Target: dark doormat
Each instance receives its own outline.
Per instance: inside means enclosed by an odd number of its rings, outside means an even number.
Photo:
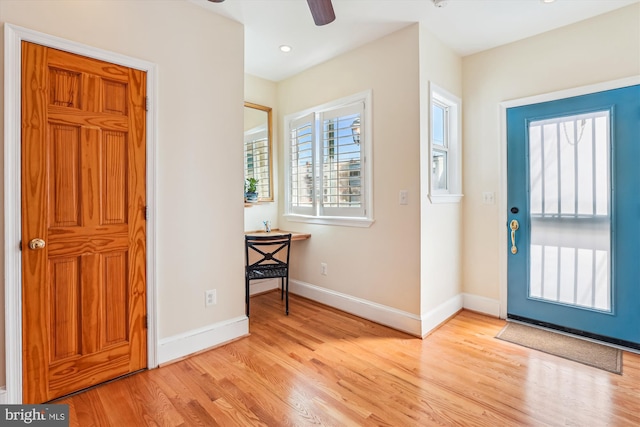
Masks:
[[[496,338],[567,359],[618,374],[622,374],[622,351],[612,347],[534,327],[512,322],[508,322],[506,326],[499,332]]]

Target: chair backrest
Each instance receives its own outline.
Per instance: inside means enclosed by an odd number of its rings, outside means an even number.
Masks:
[[[263,236],[245,235],[245,253],[246,271],[252,278],[267,277],[282,277],[288,275],[288,269],[291,237],[291,233],[282,235]]]

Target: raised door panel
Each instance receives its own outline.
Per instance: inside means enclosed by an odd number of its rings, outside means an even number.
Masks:
[[[122,224],[127,222],[128,195],[126,178],[128,165],[127,158],[127,134],[115,131],[104,131],[102,145],[102,165],[103,175],[102,204],[103,208],[102,215],[102,224]]]
[[[49,176],[50,212],[49,227],[67,227],[80,225],[79,217],[80,205],[80,185],[79,162],[80,134],[80,128],[74,126],[51,124],[49,128],[50,139],[49,146]]]
[[[81,73],[73,71],[50,67],[49,72],[50,85],[49,88],[49,104],[52,105],[77,109],[81,108],[80,97],[80,90],[82,77]]]
[[[102,111],[106,113],[125,115],[128,113],[128,100],[127,95],[128,89],[127,84],[120,82],[106,79],[102,79],[103,98]]]
[[[106,346],[124,342],[128,340],[129,331],[128,324],[128,308],[129,304],[127,292],[128,288],[128,252],[121,252],[117,253],[103,254],[104,264],[104,276],[103,285],[104,299],[105,303],[104,308],[105,328],[104,333]]]
[[[51,338],[50,355],[52,363],[80,355],[80,332],[78,302],[80,297],[79,284],[80,263],[79,258],[59,258],[50,260],[49,302],[50,323],[55,326],[50,328]]]

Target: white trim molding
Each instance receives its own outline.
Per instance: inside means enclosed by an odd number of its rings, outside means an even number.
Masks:
[[[290,292],[331,307],[409,334],[414,336],[423,338],[464,308],[498,318],[500,308],[500,301],[470,294],[458,294],[431,310],[419,316],[408,312],[331,290],[298,280],[290,280]]]
[[[249,289],[250,296],[256,295],[274,290],[280,289],[280,285],[281,283],[280,279],[276,278],[272,278],[270,279],[266,279],[251,281]]]
[[[422,332],[421,336],[424,338],[430,333],[460,311],[463,307],[463,299],[462,294],[458,294],[426,313],[422,315]]]
[[[157,134],[157,65],[149,62],[85,45],[10,24],[4,23],[4,124],[4,203],[5,225],[5,299],[6,403],[17,404],[22,402],[22,296],[21,254],[18,246],[21,236],[21,168],[20,159],[21,121],[21,42],[25,41],[141,70],[147,72],[147,95],[150,101],[146,119],[147,191],[148,216],[147,223],[147,291],[148,339],[147,358],[148,368],[158,367],[157,356],[158,335],[157,329],[156,250],[156,158]]]
[[[419,316],[411,313],[342,293],[334,291],[297,280],[290,280],[290,291],[295,294],[343,311],[418,337],[422,336],[421,331],[421,320]]]
[[[462,190],[462,136],[462,100],[450,92],[430,81],[429,86],[429,104],[427,116],[428,130],[427,143],[428,147],[427,160],[429,166],[427,176],[429,184],[427,196],[431,203],[459,203],[463,197]],[[444,148],[438,147],[446,150],[447,154],[446,168],[447,190],[434,190],[432,177],[433,151],[437,149],[433,143],[433,129],[432,110],[434,102],[447,107],[446,117],[444,126],[446,144]]]
[[[481,296],[465,293],[462,294],[463,302],[463,308],[466,309],[484,314],[494,317],[499,317],[500,315],[501,304],[499,299],[493,299]]]
[[[640,84],[640,75],[615,80],[603,82],[590,85],[566,89],[549,93],[501,102],[498,106],[498,115],[500,134],[500,167],[498,205],[499,205],[498,226],[500,231],[499,240],[499,287],[500,293],[499,318],[507,318],[507,296],[508,286],[507,279],[508,257],[508,235],[507,224],[508,220],[507,189],[507,131],[506,110],[510,108],[584,95],[636,85]]]
[[[430,202],[434,204],[441,203],[459,203],[464,195],[462,194],[429,194],[428,197]]]
[[[158,359],[160,364],[170,362],[193,354],[197,352],[221,345],[245,336],[249,335],[249,319],[245,316],[241,316],[236,318],[230,319],[166,338],[160,340],[159,344]]]
[[[457,313],[462,309],[466,309],[494,317],[498,317],[500,312],[500,301],[484,297],[471,294],[461,293],[451,298],[430,311],[422,315],[422,336],[424,337]]]

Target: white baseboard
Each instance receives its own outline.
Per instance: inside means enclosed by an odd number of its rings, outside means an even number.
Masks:
[[[279,289],[280,287],[281,280],[277,278],[273,278],[271,279],[267,279],[251,281],[249,289],[250,295],[253,295],[267,292],[275,289]]]
[[[458,294],[438,306],[434,309],[422,315],[422,331],[421,336],[424,337],[444,322],[463,308],[463,299],[462,294]]]
[[[8,395],[6,389],[6,387],[0,387],[0,404],[7,404],[7,399]]]
[[[159,340],[158,347],[158,362],[161,364],[184,357],[197,352],[203,350],[229,342],[249,334],[249,322],[247,316],[242,316],[228,320]]]
[[[463,298],[463,307],[466,309],[478,312],[489,315],[495,317],[500,317],[500,301],[498,300],[475,295],[465,293],[462,294]]]
[[[416,336],[421,336],[421,322],[419,316],[414,314],[376,303],[316,286],[311,284],[296,280],[290,280],[290,292],[346,312]]]
[[[464,308],[499,318],[500,308],[500,301],[470,294],[461,293],[451,298],[430,311],[420,316],[380,304],[316,286],[299,280],[290,280],[290,292],[346,312],[416,336],[423,337],[436,328],[459,311]]]

